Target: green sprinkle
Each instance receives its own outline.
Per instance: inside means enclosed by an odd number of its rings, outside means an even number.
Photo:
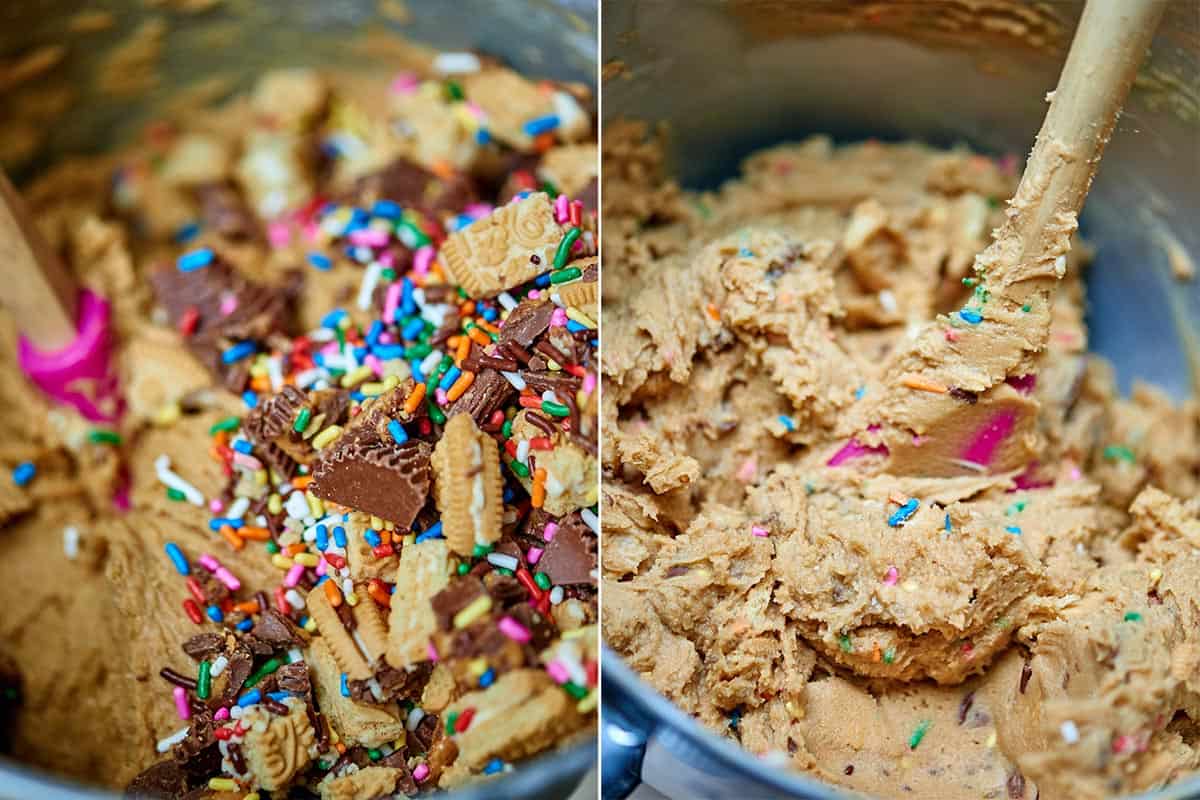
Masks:
[[[370,748],[367,752],[368,757],[373,761],[378,761],[382,756],[381,750],[374,748]]]
[[[166,495],[170,500],[178,502],[186,499],[185,493],[173,488],[168,488],[166,491]]]
[[[100,444],[120,445],[122,441],[121,436],[113,431],[97,428],[90,431],[88,435],[89,440],[93,443]]]
[[[1008,627],[1011,621],[1006,617],[1000,617],[995,621],[994,626],[999,629],[1003,629]]]
[[[1025,313],[1029,313],[1032,309],[1032,305],[1027,303],[1022,306],[1022,311]]]
[[[512,419],[506,419],[502,426],[501,432],[504,438],[508,439],[512,437],[512,426],[513,422]]]
[[[470,568],[466,561],[458,564],[457,573],[460,575],[464,575],[468,573]]]
[[[693,205],[704,219],[707,219],[711,217],[711,209],[706,204],[699,200],[693,200]]]
[[[447,717],[445,725],[445,734],[452,737],[455,733],[455,724],[460,712],[455,712],[451,712]]]
[[[209,435],[212,436],[219,432],[231,432],[237,429],[240,424],[240,419],[235,416],[232,416],[221,419],[210,427]]]
[[[277,670],[283,663],[277,658],[271,658],[266,662],[252,675],[243,684],[244,688],[251,688],[264,678]]]
[[[302,406],[293,425],[293,430],[299,433],[303,433],[308,426],[311,418],[311,410],[306,406]]]
[[[1023,511],[1027,506],[1027,501],[1017,501],[1007,508],[1005,512],[1006,516],[1011,516]]]
[[[280,549],[279,545],[275,542],[270,540],[265,543],[265,548],[268,553],[273,554],[279,553]]]
[[[932,721],[924,720],[919,723],[910,738],[908,743],[911,750],[915,750],[919,745],[932,725]]]
[[[506,568],[496,567],[494,570],[497,574],[508,577],[512,577],[514,575],[513,571]]]
[[[963,285],[967,287],[974,287],[978,282],[976,278],[970,277],[964,277],[962,280]]]
[[[317,764],[319,771],[327,771],[331,766],[328,762],[322,761],[318,761]]]
[[[1136,622],[1142,620],[1142,616],[1139,612],[1130,611],[1126,612],[1123,619],[1127,622]]]
[[[397,275],[396,271],[391,268],[386,268],[380,273],[382,279],[388,281],[393,281],[396,279]]]
[[[197,695],[199,699],[206,700],[210,697],[211,691],[211,666],[209,660],[202,660],[199,665],[197,684]]]
[[[1104,448],[1103,457],[1109,461],[1115,461],[1119,460],[1131,463],[1135,463],[1135,455],[1129,447],[1122,445],[1110,445]]]
[[[575,242],[580,236],[581,232],[578,227],[572,227],[566,233],[557,248],[553,261],[553,266],[556,270],[560,269],[566,264],[570,254],[571,249]]]
[[[582,271],[575,266],[570,268],[562,269],[551,272],[549,278],[551,284],[558,284],[574,280],[582,276]]]
[[[445,88],[449,99],[457,101],[464,99],[464,94],[461,86],[456,82],[451,80],[446,82]]]
[[[446,416],[432,399],[428,401],[429,417],[436,424],[444,424],[446,421]]]
[[[472,554],[474,558],[483,558],[493,551],[493,546],[489,544],[476,544],[473,549],[473,553]]]
[[[428,236],[408,219],[402,219],[397,225],[397,233],[406,232],[412,242],[412,249],[416,249],[432,243]],[[406,246],[409,243],[405,242]]]
[[[534,574],[534,581],[537,586],[543,590],[547,590],[551,588],[552,584],[548,575],[543,572],[539,571]]]
[[[543,401],[541,405],[541,410],[546,413],[552,416],[562,418],[569,416],[570,410],[566,405],[548,401]]]
[[[990,209],[994,209],[999,207],[1000,203],[999,198],[992,196],[987,199],[987,203]]]
[[[853,653],[853,646],[849,635],[843,634],[839,639],[839,646],[842,651],[846,653]]]
[[[588,689],[568,680],[563,686],[564,690],[574,698],[578,700],[581,700],[588,695]]]
[[[520,477],[527,478],[531,475],[528,467],[515,459],[514,459],[508,464],[511,470]]]
[[[557,196],[560,193],[555,185],[549,181],[543,181],[540,190],[548,194],[553,198]]]
[[[883,659],[884,663],[888,664],[892,664],[894,662],[896,653],[894,647],[888,647],[885,651],[883,655]]]
[[[423,358],[432,352],[432,346],[426,343],[421,343],[413,345],[405,349],[405,357],[409,359],[414,359]]]

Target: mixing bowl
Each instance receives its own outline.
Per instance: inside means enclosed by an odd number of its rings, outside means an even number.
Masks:
[[[688,188],[707,189],[736,174],[738,162],[756,148],[828,132],[840,141],[917,139],[945,147],[962,141],[988,154],[1027,154],[1046,110],[1045,92],[1054,89],[1082,2],[1045,3],[896,0],[887,3],[846,0],[606,0],[602,4],[603,118],[623,117],[666,123],[669,170]],[[1082,232],[1097,252],[1088,277],[1091,348],[1114,362],[1123,392],[1136,380],[1152,381],[1179,400],[1197,392],[1200,381],[1200,282],[1181,282],[1171,274],[1172,247],[1200,259],[1200,68],[1200,17],[1193,2],[1172,3],[1102,164],[1081,221]],[[606,798],[623,798],[642,779],[673,798],[833,798],[847,795],[803,775],[777,770],[699,725],[647,686],[609,650],[603,664],[602,772]],[[1151,795],[1158,800],[1200,797],[1200,777]]]
[[[59,63],[51,71],[8,94],[0,118],[0,161],[17,180],[30,177],[65,154],[97,152],[128,141],[183,94],[207,86],[214,101],[248,87],[262,70],[291,66],[386,67],[389,50],[379,33],[390,32],[439,50],[476,48],[503,58],[518,70],[535,76],[595,85],[597,62],[596,0],[383,0],[226,0],[220,3],[125,0],[11,0],[0,5],[0,63],[9,63],[49,45],[66,44]],[[593,739],[530,761],[506,777],[455,794],[462,798],[563,798],[570,794],[594,761],[596,745]],[[106,59],[151,19],[165,22],[161,59],[153,63],[153,81],[130,83],[123,92],[95,78]],[[112,797],[0,759],[0,799]],[[111,26],[84,34],[70,29],[81,24],[81,12],[111,14]],[[17,102],[38,104],[34,131],[23,130],[12,110]]]

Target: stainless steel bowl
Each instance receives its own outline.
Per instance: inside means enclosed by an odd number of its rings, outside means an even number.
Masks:
[[[224,79],[223,95],[246,88],[265,69],[289,66],[385,66],[385,56],[346,45],[372,29],[386,30],[437,49],[478,48],[498,56],[528,74],[595,85],[597,68],[597,17],[595,0],[403,0],[406,21],[380,13],[388,4],[367,0],[229,0],[204,11],[182,12],[173,4],[134,0],[8,0],[0,5],[0,61],[7,62],[46,45],[67,44],[62,62],[44,77],[20,86],[18,91],[49,94],[65,88],[72,101],[60,114],[47,118],[45,143],[28,158],[14,159],[12,152],[0,154],[0,160],[19,177],[30,177],[65,154],[96,152],[127,141],[182,93],[214,78]],[[593,739],[527,762],[504,778],[454,794],[463,800],[491,798],[562,798],[568,796],[594,762],[596,745]],[[101,63],[150,17],[167,22],[155,84],[130,94],[112,94],[96,81]],[[0,798],[15,800],[111,797],[111,793],[95,791],[0,758]],[[113,27],[87,34],[70,32],[71,19],[81,11],[111,12]],[[8,103],[0,111],[0,131],[13,124]]]
[[[1054,87],[1083,2],[959,2],[944,0],[606,0],[602,3],[604,74],[602,112],[605,120],[624,117],[667,123],[669,163],[685,187],[708,188],[736,173],[739,160],[761,146],[828,132],[840,140],[914,138],[942,145],[965,142],[988,154],[1028,153],[1045,112],[1044,94]],[[1200,259],[1200,17],[1194,0],[1181,0],[1170,7],[1151,55],[1109,147],[1080,224],[1097,251],[1089,276],[1089,321],[1092,348],[1115,362],[1124,391],[1137,379],[1153,382],[1180,399],[1200,391],[1200,282],[1180,283],[1172,277],[1162,239],[1168,231],[1194,260]],[[602,765],[606,799],[622,797],[641,779],[675,798],[833,798],[847,795],[801,775],[773,769],[697,724],[648,687],[611,652],[605,652],[603,671]],[[1200,798],[1200,777],[1151,795],[1156,800]]]

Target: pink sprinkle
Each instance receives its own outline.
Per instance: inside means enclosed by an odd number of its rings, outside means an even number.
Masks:
[[[959,339],[959,333],[955,330],[951,328],[947,328],[944,332],[945,339],[950,342],[957,342]]]
[[[764,538],[769,537],[769,530],[764,527],[758,525],[754,525],[751,529],[752,534],[757,537]]]
[[[212,498],[209,502],[209,509],[214,514],[218,514],[222,512],[225,507],[223,502],[218,498]]]
[[[215,577],[223,583],[226,587],[232,591],[236,591],[241,588],[240,580],[235,576],[224,566],[219,566],[214,573]]]
[[[912,443],[914,447],[921,447],[926,440],[926,438],[918,434],[913,434],[912,439]]]
[[[964,460],[985,466],[989,465],[995,455],[997,448],[1011,433],[1015,426],[1017,415],[1014,410],[1003,410],[994,415],[982,428],[977,431],[973,438],[962,451],[960,457]]]
[[[474,116],[478,119],[482,119],[486,117],[486,115],[482,108],[476,102],[467,100],[463,102],[464,107]]]
[[[117,488],[114,493],[112,499],[112,503],[115,508],[120,511],[129,511],[132,506],[130,494],[130,488],[128,484],[124,483]]]
[[[1021,490],[1025,490],[1048,487],[1054,485],[1053,480],[1047,480],[1039,477],[1038,472],[1039,465],[1037,461],[1032,461],[1025,469],[1013,479],[1015,489],[1009,491]]]
[[[438,405],[443,406],[447,405],[448,399],[447,392],[439,387],[439,388],[435,390],[435,397]]]
[[[427,645],[427,652],[428,660],[436,663],[439,659],[438,653],[432,642],[428,642]]]
[[[383,344],[392,344],[395,340],[391,333],[386,332],[379,335],[379,342]]]
[[[419,276],[423,276],[427,275],[434,257],[434,248],[428,244],[416,250],[413,257],[412,268],[414,273]]]
[[[377,377],[382,375],[384,366],[382,362],[375,354],[368,354],[364,359],[364,364],[372,369],[372,371]]]
[[[305,568],[303,564],[294,564],[289,568],[284,580],[284,586],[291,588],[297,585],[303,575]]]
[[[319,226],[312,222],[304,223],[303,230],[305,237],[310,243],[317,243],[321,237],[321,231]]]
[[[539,290],[535,289],[534,290],[530,290],[527,296],[531,299],[536,300],[540,298],[542,294]]]
[[[377,260],[384,268],[393,268],[396,263],[396,257],[394,252],[390,250],[382,252],[378,257]]]
[[[213,718],[216,721],[222,721],[228,719],[230,715],[229,708],[223,706],[214,713]]]
[[[585,394],[590,394],[595,390],[597,383],[597,379],[595,373],[586,370],[583,379],[582,388]]]
[[[317,576],[320,577],[325,575],[327,571],[327,563],[323,557],[319,561],[314,571]]]
[[[372,247],[383,247],[388,243],[389,235],[387,231],[371,228],[362,228],[351,232],[347,237],[351,244]]]
[[[400,94],[410,94],[415,92],[419,85],[419,78],[415,73],[407,72],[402,72],[397,75],[390,84],[390,89],[393,93]]]
[[[201,565],[210,572],[214,573],[221,568],[221,564],[215,557],[210,554],[202,554],[198,560]]]
[[[430,769],[427,764],[422,763],[413,769],[412,773],[413,779],[417,782],[423,782],[428,776],[430,772]]]
[[[897,584],[899,576],[898,569],[894,566],[889,566],[887,571],[883,580],[884,585],[893,586]]]
[[[247,454],[235,451],[233,455],[233,462],[252,471],[256,471],[262,468],[262,463],[256,458]]]
[[[557,523],[553,522],[548,522],[544,528],[543,537],[546,542],[550,542],[553,541],[559,527]]]
[[[189,720],[191,716],[190,706],[188,702],[186,690],[182,687],[176,686],[173,690],[174,699],[178,715],[183,720]]]
[[[1081,479],[1082,475],[1080,469],[1076,466],[1072,466],[1069,473],[1072,480],[1077,481]]]
[[[490,215],[493,210],[493,206],[483,203],[474,203],[465,207],[463,212],[475,219]]]
[[[220,313],[224,316],[228,316],[236,310],[238,306],[238,299],[236,295],[228,294],[222,297],[219,307]]]
[[[570,219],[569,202],[566,194],[560,194],[556,199],[554,205],[555,221],[561,225],[568,223]]]
[[[531,640],[531,636],[530,631],[510,616],[503,616],[497,623],[497,628],[509,638],[521,644],[525,644]]]
[[[536,547],[530,547],[526,555],[526,559],[529,564],[532,565],[536,564],[540,559],[544,551],[542,548]]]
[[[287,247],[291,244],[292,236],[292,232],[290,227],[286,222],[276,221],[268,224],[268,241],[272,248],[277,249],[281,249]]]
[[[751,483],[756,479],[757,471],[757,462],[755,456],[749,456],[737,470],[736,477],[739,482],[746,483]]]
[[[569,673],[565,666],[558,660],[554,660],[547,663],[545,668],[548,673],[557,684],[563,684],[569,681],[570,677]]]
[[[567,317],[565,311],[561,308],[554,308],[550,322],[550,326],[562,327],[567,324]]]

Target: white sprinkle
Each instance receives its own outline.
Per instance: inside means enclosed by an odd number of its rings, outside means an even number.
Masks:
[[[526,384],[522,376],[514,372],[502,371],[502,374],[517,391],[522,391],[526,388]]]
[[[308,333],[308,336],[310,340],[318,342],[326,342],[333,341],[336,337],[336,333],[333,329],[321,327]]]
[[[519,562],[517,558],[501,553],[493,552],[488,554],[487,561],[497,567],[514,571],[518,568]]]
[[[229,710],[230,718],[235,719],[235,720],[241,718],[245,710],[240,706],[233,704]]]
[[[211,663],[210,672],[211,677],[218,677],[225,669],[228,665],[229,661],[226,655],[220,655]]]
[[[448,313],[454,309],[444,304],[428,304],[421,309],[423,318],[431,323],[436,327],[441,327]]]
[[[599,521],[597,517],[590,509],[585,508],[580,511],[582,520],[599,536]]]
[[[1077,726],[1073,721],[1068,720],[1062,723],[1060,727],[1061,736],[1067,744],[1076,744],[1079,740],[1079,732]]]
[[[66,526],[63,531],[63,542],[64,552],[67,558],[73,561],[78,557],[80,536],[78,529],[74,526]]]
[[[248,510],[250,505],[250,500],[246,497],[239,497],[230,504],[225,513],[226,518],[240,519],[244,517]]]
[[[425,713],[420,707],[414,707],[409,713],[406,722],[406,729],[409,731],[415,731],[421,721],[425,715]]]
[[[342,588],[343,595],[350,595],[354,593],[354,586],[352,578],[347,577],[342,583],[341,590]]]
[[[255,517],[254,523],[258,527],[268,527],[268,521],[265,515],[260,514]]]
[[[425,294],[423,288],[414,288],[412,295],[415,303],[418,307],[423,309],[426,304]]]
[[[477,56],[469,52],[445,52],[437,54],[433,62],[433,68],[442,75],[458,75],[479,72],[481,68],[481,64]]]
[[[272,391],[277,392],[282,388],[284,380],[281,367],[280,358],[272,358],[267,361],[268,374]]]
[[[187,736],[191,726],[186,726],[172,734],[159,740],[156,745],[156,749],[158,753],[165,753],[175,745],[184,740]]]
[[[161,483],[182,493],[188,502],[194,505],[203,507],[205,503],[204,495],[195,487],[184,480],[170,469],[170,459],[168,455],[162,454],[156,458],[154,463],[157,477]]]
[[[304,492],[298,491],[293,491],[287,498],[285,505],[285,509],[290,517],[302,520],[310,516],[311,512]]]
[[[530,448],[530,444],[528,440],[520,440],[516,448],[516,459],[519,463],[527,465]]]
[[[373,296],[382,274],[383,266],[377,261],[373,261],[366,267],[357,298],[357,305],[360,310],[367,310],[371,307]]]
[[[952,463],[965,468],[982,474],[986,472],[986,467],[978,463],[963,459],[952,458],[948,460]]]
[[[1066,271],[1066,255],[1059,255],[1054,262],[1054,267],[1055,273],[1058,278],[1062,278]]]
[[[555,114],[559,119],[559,126],[557,131],[562,138],[570,140],[581,138],[589,133],[591,127],[589,118],[573,95],[564,91],[556,91],[553,96],[553,102]]]
[[[564,598],[564,591],[562,586],[554,586],[550,592],[550,601],[552,605],[560,605]]]
[[[434,350],[429,353],[420,363],[420,372],[426,376],[431,376],[443,357],[442,351]]]
[[[290,648],[287,652],[289,663],[297,663],[303,661],[303,653],[297,648]]]
[[[559,403],[558,397],[552,389],[548,389],[542,393],[542,399],[544,402]]]
[[[548,497],[556,498],[562,495],[565,490],[563,485],[553,474],[547,473],[547,478],[545,484],[545,489]]]
[[[374,676],[368,680],[367,685],[373,696],[378,702],[383,703],[385,698],[384,697],[382,688],[378,681]]]
[[[891,290],[885,289],[878,292],[878,297],[881,307],[889,314],[895,314],[899,308],[894,294]]]
[[[503,292],[496,297],[500,303],[505,309],[510,311],[516,308],[518,304],[516,300],[507,292]]]
[[[305,608],[305,599],[294,589],[288,589],[285,594],[285,598],[287,601],[294,609],[299,610]]]

